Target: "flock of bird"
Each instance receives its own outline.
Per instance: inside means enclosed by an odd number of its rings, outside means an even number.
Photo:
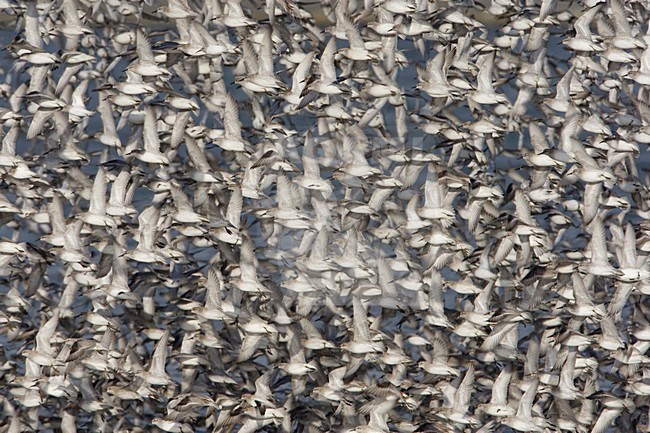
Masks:
[[[2,0],[3,21],[16,23],[0,71],[0,218],[0,431],[5,432],[390,432],[650,432],[650,261],[650,181],[644,161],[650,139],[650,7],[648,1],[588,0],[577,2],[494,0],[480,4],[449,0],[325,0],[318,5],[282,0],[250,5],[237,0],[99,1],[91,0]]]

